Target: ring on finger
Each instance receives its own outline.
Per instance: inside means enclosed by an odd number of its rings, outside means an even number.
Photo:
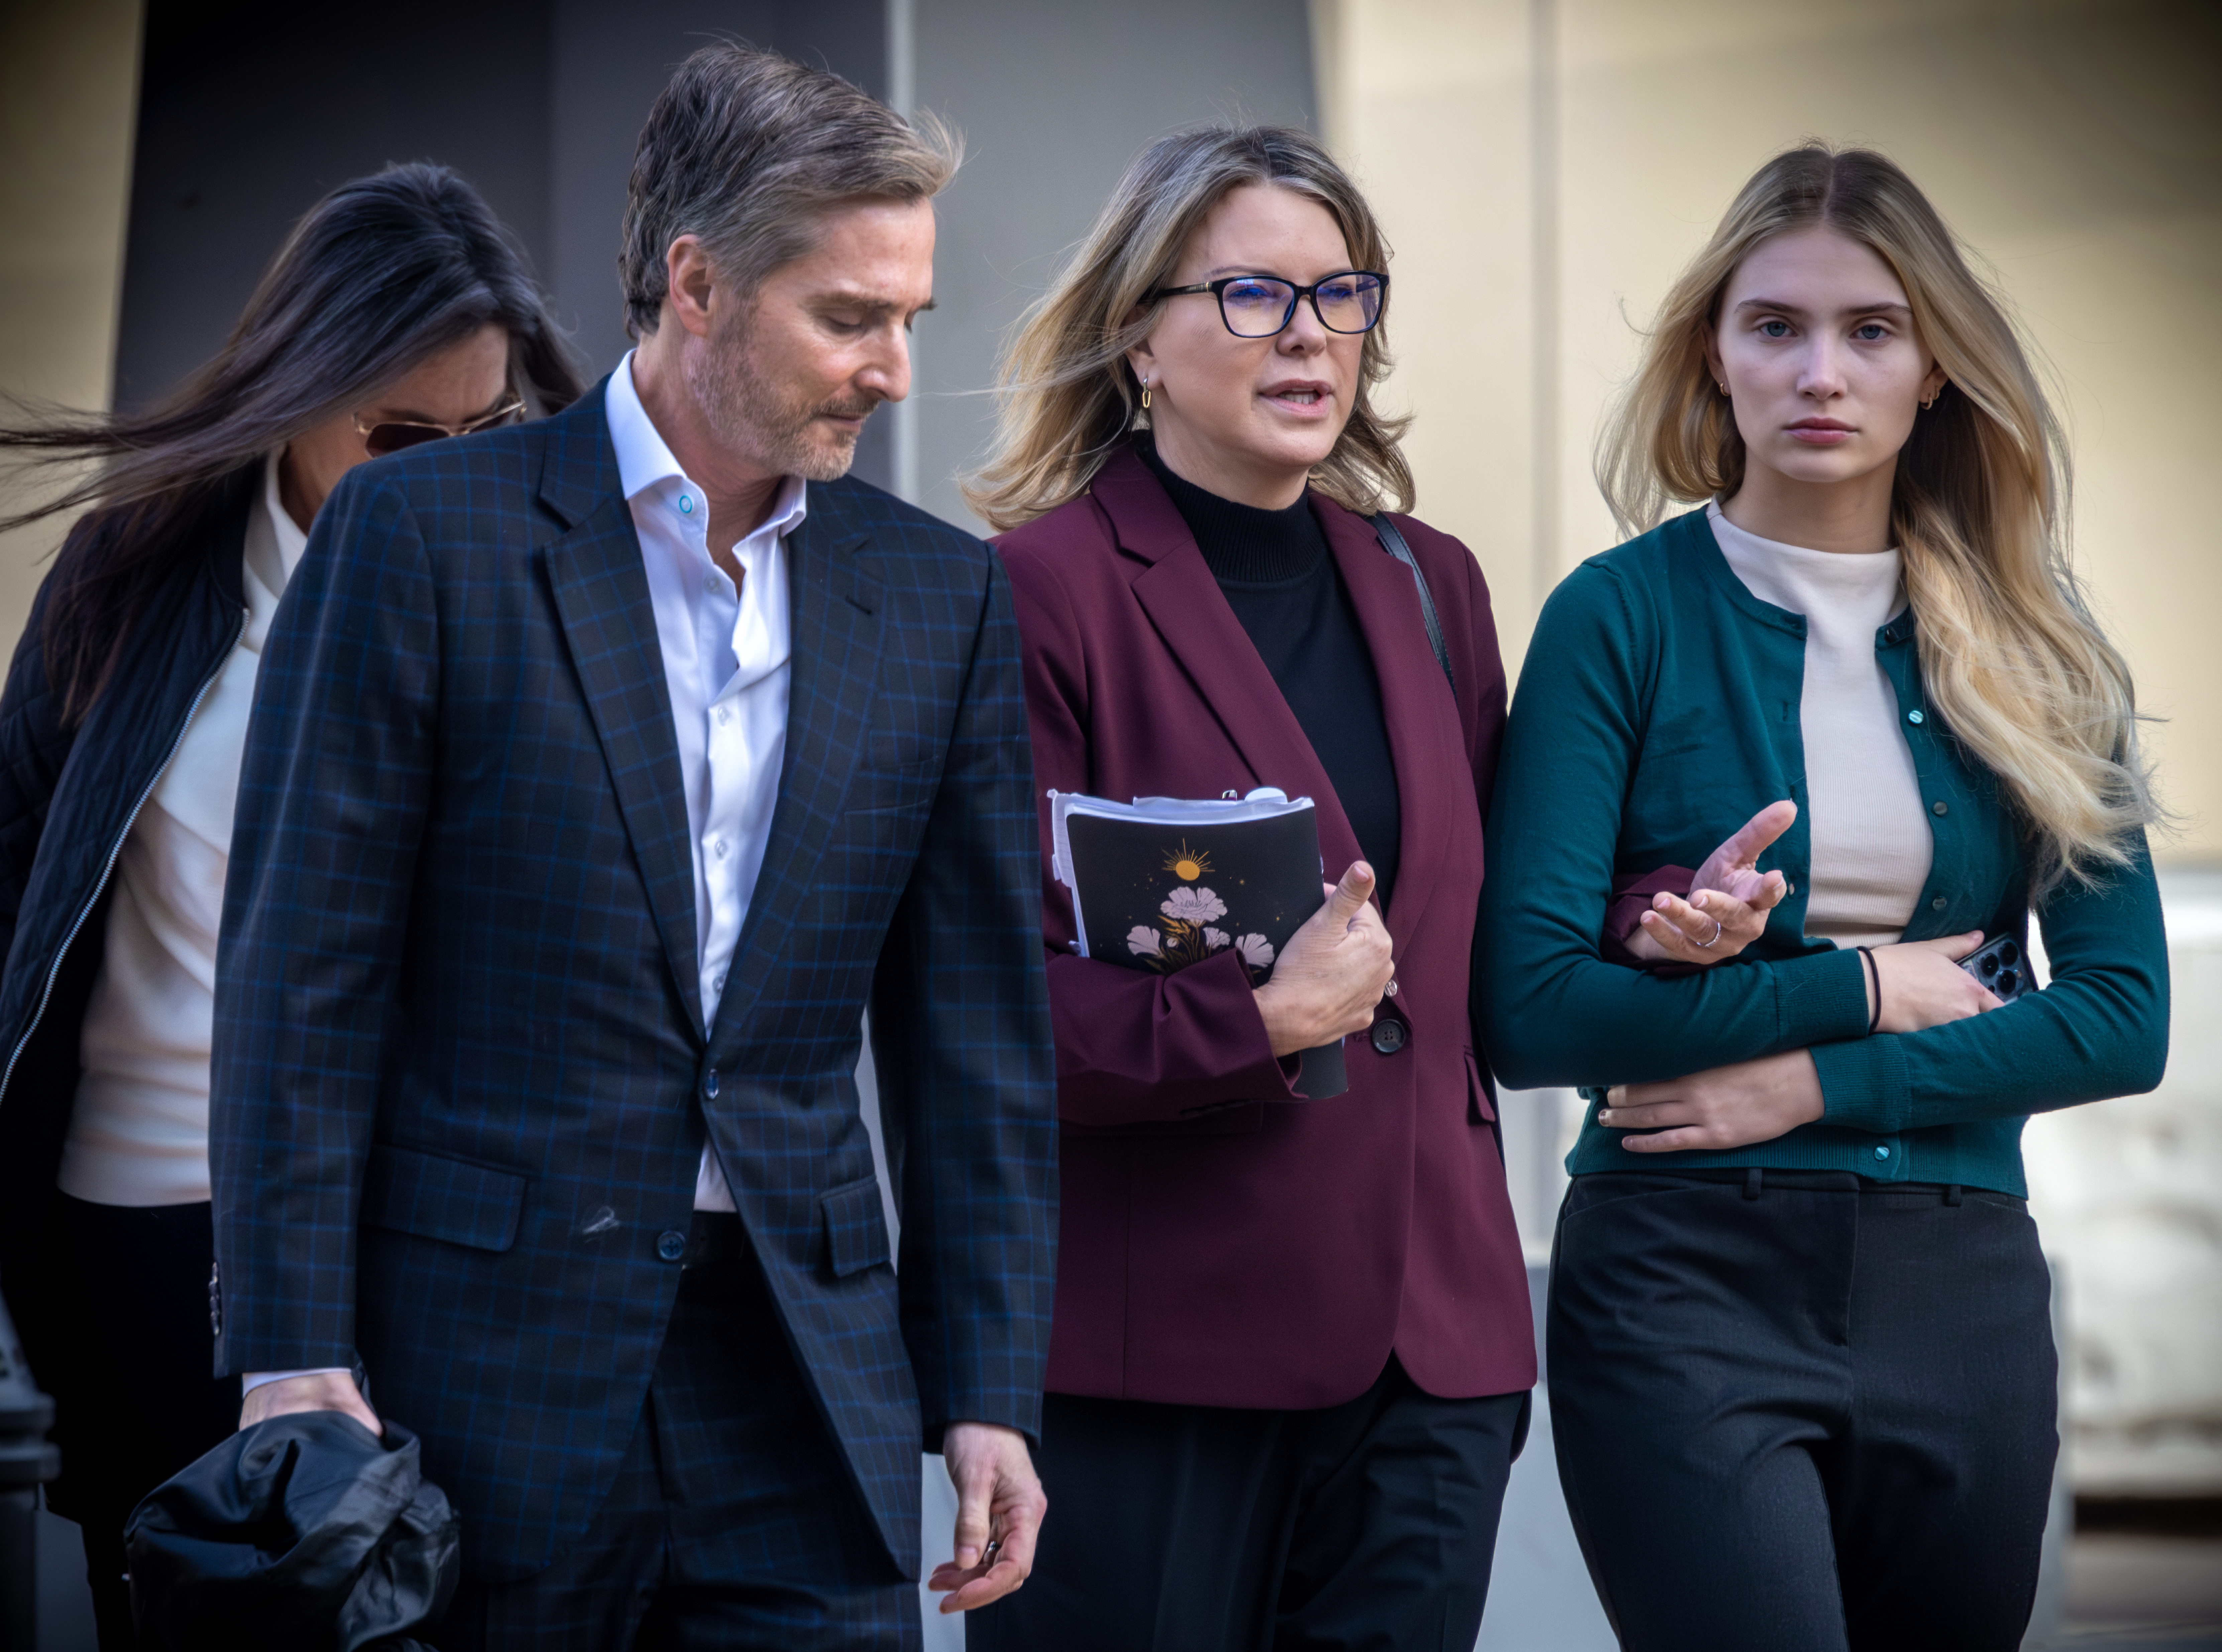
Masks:
[[[1724,926],[1722,920],[1716,915],[1716,934],[1704,942],[1692,942],[1692,944],[1700,948],[1710,948],[1717,943],[1724,932]]]

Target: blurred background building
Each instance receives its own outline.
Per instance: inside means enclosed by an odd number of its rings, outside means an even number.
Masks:
[[[2161,1091],[2036,1121],[2027,1140],[2035,1203],[2061,1281],[2068,1329],[2065,1471],[2091,1528],[2130,1498],[2213,1536],[2222,1498],[2222,568],[2206,416],[2222,356],[2222,6],[2190,0],[393,0],[366,11],[217,0],[0,0],[0,391],[72,407],[150,403],[215,350],[286,227],[326,188],[393,160],[435,159],[464,172],[518,234],[596,373],[625,349],[614,274],[617,227],[635,132],[671,65],[713,32],[735,35],[826,65],[901,107],[932,107],[966,132],[970,159],[943,203],[935,311],[917,330],[917,393],[872,421],[859,470],[953,521],[969,522],[955,486],[990,429],[995,350],[1140,144],[1203,119],[1285,120],[1321,130],[1368,187],[1397,250],[1390,399],[1418,412],[1409,444],[1426,518],[1464,537],[1485,568],[1516,668],[1539,603],[1560,576],[1616,537],[1590,478],[1591,444],[1658,298],[1747,175],[1772,152],[1808,135],[1878,145],[1905,164],[1986,261],[2043,351],[2075,447],[2077,557],[2098,610],[2133,663],[2176,834],[2160,842],[2177,993],[2173,1058]],[[1611,1643],[1566,1543],[1546,1449],[1520,1465],[1484,1646],[1571,1648]],[[1538,1092],[1505,1109],[1516,1203],[1535,1254],[1547,1247],[1572,1098]],[[2182,1576],[2117,1558],[2081,1580],[2082,1611],[2167,1617]],[[60,527],[0,535],[0,645],[11,645]]]

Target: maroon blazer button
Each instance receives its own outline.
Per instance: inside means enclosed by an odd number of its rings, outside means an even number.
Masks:
[[[1384,1056],[1395,1054],[1405,1046],[1409,1033],[1408,1026],[1401,1020],[1393,1016],[1384,1016],[1374,1023],[1370,1031],[1371,1042],[1378,1052]]]

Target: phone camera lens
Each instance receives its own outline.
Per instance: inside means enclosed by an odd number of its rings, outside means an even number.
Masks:
[[[1985,956],[1978,960],[1978,967],[1984,977],[1987,977],[1995,974],[2000,967],[2000,959],[1995,956]]]
[[[2018,972],[2011,968],[2000,971],[1996,979],[1995,989],[1996,995],[2003,999],[2012,997],[2016,992],[2019,977]]]
[[[2009,939],[2001,946],[1999,953],[2000,961],[2009,965],[2018,964],[2020,960],[2020,952],[2017,944]]]

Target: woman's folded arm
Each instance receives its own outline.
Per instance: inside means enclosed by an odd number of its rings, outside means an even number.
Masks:
[[[1615,885],[1616,843],[1641,751],[1656,630],[1611,570],[1591,562],[1576,570],[1552,595],[1533,633],[1516,691],[1490,822],[1491,868],[1482,898],[1476,1011],[1497,1077],[1514,1088],[1667,1080],[1714,1066],[1864,1033],[1868,1019],[1864,973],[1856,952],[1829,952],[1773,961],[1753,960],[1670,978],[1604,961],[1598,943]],[[1723,837],[1770,799],[1721,798],[1717,834]]]
[[[1050,999],[1057,1047],[1059,1116],[1070,1122],[1102,1126],[1177,1120],[1202,1110],[1243,1101],[1299,1101],[1291,1085],[1301,1067],[1300,1058],[1275,1058],[1241,958],[1230,950],[1168,976],[1133,970],[1105,961],[1051,952],[1048,961]]]
[[[2050,985],[1994,1011],[1909,1033],[1817,1045],[1812,1052],[1823,1094],[1826,1121],[1879,1134],[2035,1113],[2155,1088],[2165,1066],[2169,1026],[2168,961],[2157,885],[2142,835],[2131,864],[2088,885],[2066,883],[2038,907],[2037,916],[2051,972]]]

